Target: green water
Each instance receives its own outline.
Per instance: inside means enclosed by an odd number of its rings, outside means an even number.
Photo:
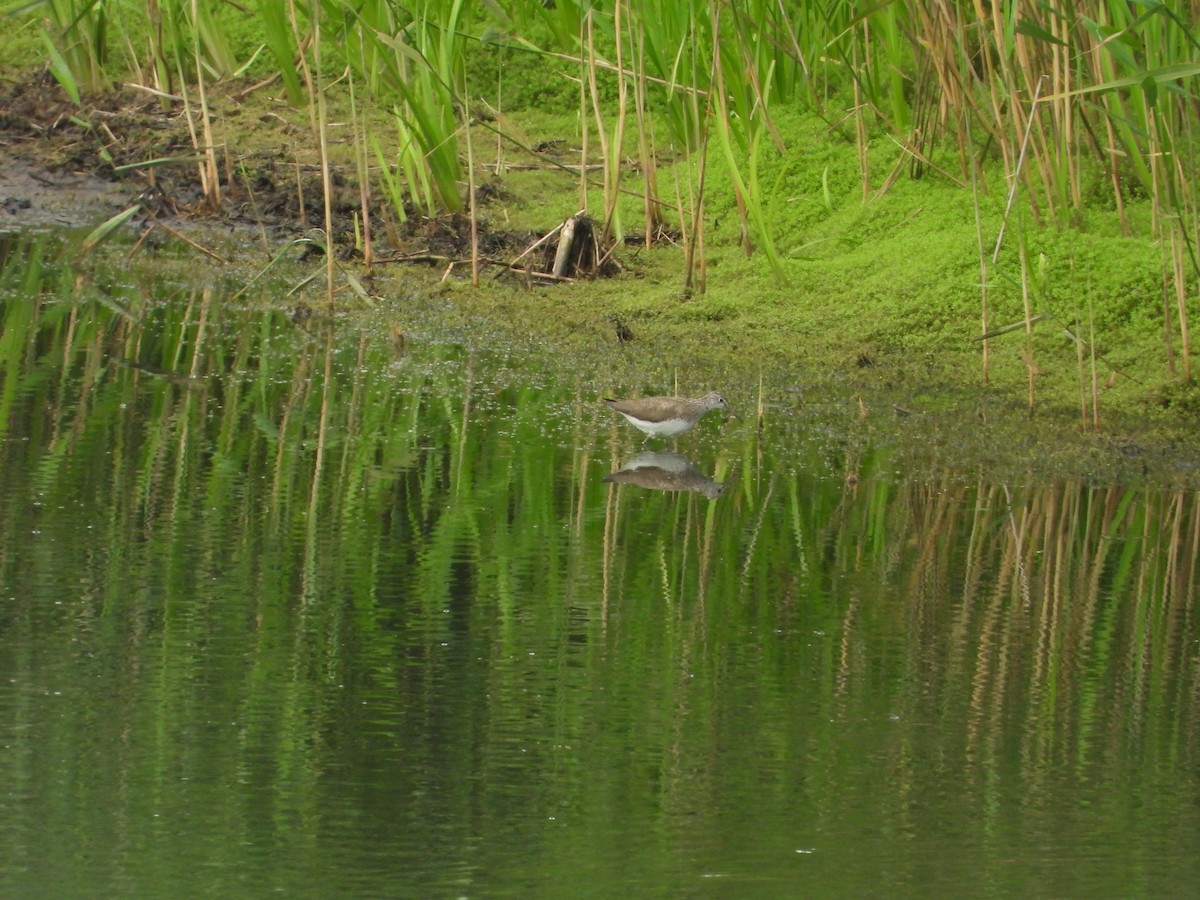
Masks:
[[[677,443],[675,492],[604,479],[651,447],[597,401],[601,385],[499,345],[410,334],[405,346],[349,322],[305,321],[228,304],[222,287],[82,281],[46,238],[8,238],[0,248],[0,895],[19,897],[135,896],[496,897],[1192,896],[1200,885],[1200,631],[1196,608],[1200,507],[1196,493],[1066,481],[995,483],[955,472],[917,478],[900,473],[890,453],[791,410],[787,387],[767,388],[765,428],[755,429],[753,392],[723,384],[741,419],[710,419]]]

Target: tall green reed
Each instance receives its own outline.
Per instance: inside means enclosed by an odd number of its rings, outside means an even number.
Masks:
[[[111,87],[113,75],[108,71],[110,53],[109,42],[110,15],[107,4],[98,0],[39,0],[25,9],[41,9],[47,16],[41,30],[47,48],[50,72],[78,105],[81,101],[81,92],[95,93]]]
[[[468,118],[465,98],[463,30],[469,27],[470,12],[463,0],[447,4],[428,2],[413,4],[410,10],[401,10],[381,2],[367,2],[356,8],[340,4],[339,38],[348,46],[348,64],[357,70],[371,100],[392,111],[398,142],[391,170],[404,173],[412,205],[423,215],[462,211],[464,204],[459,146],[460,123]]]

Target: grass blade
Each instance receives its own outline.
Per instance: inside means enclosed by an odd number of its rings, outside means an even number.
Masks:
[[[108,239],[116,231],[141,209],[141,204],[135,204],[110,218],[97,227],[84,238],[76,258],[82,258]]]

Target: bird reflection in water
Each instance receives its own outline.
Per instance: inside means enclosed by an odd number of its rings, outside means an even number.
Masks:
[[[604,482],[636,485],[647,489],[663,491],[696,491],[715,501],[723,492],[727,483],[718,483],[702,473],[693,463],[680,454],[672,452],[657,452],[652,451],[639,454],[627,462],[619,469],[603,478]]]

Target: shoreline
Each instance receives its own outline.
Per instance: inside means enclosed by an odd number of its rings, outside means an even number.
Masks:
[[[1035,471],[1105,481],[1115,478],[1174,485],[1200,484],[1200,463],[1191,452],[1200,431],[1195,389],[1179,383],[1170,394],[1148,385],[1128,395],[1104,393],[1098,434],[1083,425],[1088,403],[1079,384],[1087,378],[1073,348],[1057,334],[1039,333],[1035,404],[1032,415],[1023,407],[1028,376],[1019,337],[996,340],[989,387],[981,384],[978,346],[963,323],[921,329],[900,319],[929,315],[917,306],[881,307],[867,328],[861,322],[863,306],[843,309],[835,303],[790,302],[787,288],[757,288],[765,264],[742,257],[737,247],[712,247],[707,294],[685,296],[679,288],[679,248],[619,249],[625,270],[617,277],[528,289],[497,283],[491,270],[482,288],[473,288],[447,267],[384,262],[365,274],[354,260],[338,260],[362,282],[372,299],[366,303],[343,291],[339,306],[363,326],[489,333],[512,345],[541,346],[570,366],[592,366],[600,373],[617,353],[625,389],[664,390],[680,371],[723,373],[742,393],[753,392],[762,372],[776,408],[830,396],[842,426],[911,447],[906,453],[914,460],[927,451],[935,467],[941,454],[960,455],[968,468]],[[205,245],[210,240],[244,250],[250,234],[264,255],[303,234],[303,224],[288,219],[283,201],[295,188],[281,176],[249,207],[243,198],[219,216],[195,214],[177,204],[196,190],[194,169],[178,163],[160,172],[102,176],[103,168],[71,125],[14,135],[11,120],[0,131],[0,230],[92,227],[135,202],[144,202],[150,214]],[[127,117],[160,142],[182,123],[142,101]],[[429,295],[441,312],[435,326],[405,299]],[[414,246],[428,245],[437,223],[413,223]],[[335,231],[352,229],[352,204],[340,211]],[[1007,447],[974,446],[983,432]],[[128,150],[134,155],[149,152],[135,140]],[[324,300],[306,294],[309,305],[318,309]],[[342,184],[341,194],[358,194],[352,185]],[[46,106],[61,126],[62,111]],[[245,272],[259,264],[237,260]],[[266,216],[273,195],[276,209]]]

